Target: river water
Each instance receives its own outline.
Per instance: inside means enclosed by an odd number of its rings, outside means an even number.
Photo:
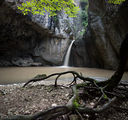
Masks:
[[[67,70],[75,71],[81,73],[82,73],[83,76],[90,77],[94,77],[109,78],[114,72],[115,71],[107,70],[92,68],[88,68],[72,67],[67,67],[69,68],[65,67],[66,68],[60,67],[4,67],[2,68],[1,66],[0,71],[0,82],[1,86],[3,84],[22,83],[23,83],[29,80],[30,79],[31,79],[35,76],[39,74],[46,74],[48,75],[53,73],[60,72],[69,71]],[[70,74],[62,76],[63,80],[66,79],[68,79],[72,77],[72,76],[73,75]],[[124,74],[122,79],[124,80],[128,80],[128,72]]]

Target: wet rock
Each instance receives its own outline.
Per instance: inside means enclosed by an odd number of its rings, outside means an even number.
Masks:
[[[12,60],[12,64],[18,66],[38,66],[42,64],[40,63],[34,63],[34,61],[30,58],[13,58]]]
[[[0,66],[11,66],[12,64],[9,60],[1,59],[0,62]]]
[[[72,66],[77,66],[82,67],[86,66],[86,65],[89,61],[90,60],[86,58],[88,58],[86,49],[85,48],[85,42],[82,40],[78,40],[76,41],[75,41],[72,47],[70,58],[70,60],[69,65]]]

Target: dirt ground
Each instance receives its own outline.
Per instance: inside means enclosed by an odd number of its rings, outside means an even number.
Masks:
[[[72,96],[72,92],[71,88],[62,86],[62,85],[57,88],[56,88],[52,85],[34,84],[25,88],[22,88],[23,84],[18,84],[16,85],[4,85],[0,86],[0,118],[5,117],[9,115],[26,114],[33,114],[33,113],[41,111],[57,105],[65,105],[71,97]],[[126,110],[127,109],[128,107],[128,101],[126,100],[121,100],[114,104],[114,106],[116,106],[126,108],[125,110],[120,110],[116,108],[113,108],[113,107],[109,109],[103,113],[99,114],[96,114],[95,117],[91,118],[88,118],[88,114],[85,120],[91,120],[89,119],[96,120],[128,120],[128,111]],[[73,119],[72,119],[71,115],[65,119],[68,120],[75,120]]]

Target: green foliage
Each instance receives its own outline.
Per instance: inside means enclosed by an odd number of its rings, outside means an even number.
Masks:
[[[82,24],[86,29],[86,27],[88,24],[88,5],[89,4],[85,5],[85,7],[81,12]],[[87,0],[82,0],[87,3],[89,2]]]
[[[77,108],[81,105],[77,102],[76,98],[73,103],[74,107]]]
[[[108,3],[116,4],[120,4],[125,1],[127,0],[108,0]]]
[[[86,27],[88,24],[88,17],[87,10],[82,10],[81,13],[82,25]]]
[[[105,93],[104,95],[104,99],[108,99],[107,95]]]
[[[86,3],[85,4],[85,7],[82,9],[80,14],[81,18],[82,26],[84,28],[79,31],[79,36],[78,34],[77,39],[81,38],[84,34],[86,31],[86,30],[88,23],[88,0],[81,0],[82,4]]]
[[[58,20],[58,18],[56,14],[54,17],[53,15],[53,19],[56,23]]]
[[[80,0],[80,2],[88,2],[88,0]]]
[[[78,14],[79,8],[75,5],[74,0],[30,0],[32,1],[27,1],[21,4],[23,5],[17,7],[19,8],[17,9],[21,10],[24,15],[28,14],[30,12],[35,15],[35,14],[39,14],[44,15],[45,12],[47,11],[50,15],[51,16],[55,16],[57,15],[56,11],[59,11],[64,10],[65,13],[69,15],[69,17],[76,17],[77,12]]]
[[[80,35],[83,36],[85,32],[85,30],[84,28],[81,32],[80,30]]]

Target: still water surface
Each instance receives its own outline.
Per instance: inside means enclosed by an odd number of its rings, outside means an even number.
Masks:
[[[46,74],[48,75],[53,73],[60,72],[69,71],[67,70],[75,71],[80,73],[81,72],[83,76],[90,77],[98,77],[109,78],[114,72],[115,71],[107,70],[92,68],[88,68],[72,67],[65,68],[61,67],[7,67],[5,68],[0,68],[0,84],[7,84],[18,83],[22,83],[28,81],[28,80],[33,78],[35,76],[39,74]],[[128,80],[128,72],[124,74],[123,78],[124,80]],[[62,76],[62,78],[71,78],[72,76],[73,75],[70,74]]]

